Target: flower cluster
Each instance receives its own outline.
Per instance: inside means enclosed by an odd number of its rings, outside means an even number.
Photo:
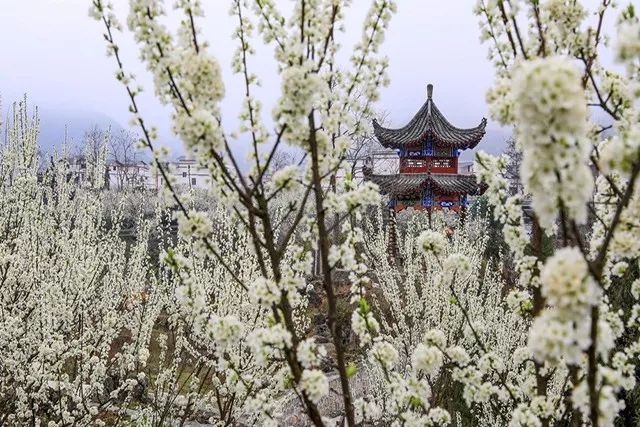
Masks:
[[[443,353],[437,348],[432,346],[428,346],[424,344],[419,344],[414,351],[412,357],[412,364],[416,370],[424,372],[434,377],[439,371],[443,363]]]
[[[297,185],[298,171],[298,167],[294,165],[288,165],[277,171],[273,174],[272,179],[273,184],[276,189],[285,189],[290,190],[294,189]]]
[[[617,59],[621,61],[628,61],[630,62],[640,57],[640,21],[637,19],[628,19],[624,20],[619,24],[618,29],[616,51]]]
[[[524,155],[521,174],[526,191],[531,194],[534,208],[543,227],[550,230],[554,225],[559,210],[564,210],[566,215],[580,223],[586,222],[587,209],[586,204],[592,196],[593,181],[591,172],[587,164],[590,153],[590,146],[587,136],[587,108],[579,70],[565,57],[552,57],[524,63],[516,69],[513,81],[513,96],[516,101],[514,112],[518,143]]]
[[[545,264],[540,275],[542,286],[542,293],[546,298],[549,304],[560,309],[572,312],[577,311],[582,307],[595,305],[599,303],[599,289],[589,274],[587,264],[581,252],[575,247],[559,249]]]
[[[417,239],[417,243],[419,248],[426,254],[432,254],[436,256],[440,255],[444,252],[447,245],[447,240],[443,234],[431,230],[427,230],[420,234]]]
[[[300,384],[305,393],[314,403],[318,403],[322,397],[329,395],[329,383],[327,377],[321,370],[315,369],[307,369],[303,371]]]
[[[282,96],[273,112],[274,120],[279,123],[281,127],[285,129],[285,139],[289,144],[304,147],[311,143],[308,139],[309,131],[309,124],[308,117],[314,107],[318,107],[321,98],[328,87],[326,82],[316,73],[311,72],[311,63],[306,66],[293,66],[286,69],[282,72]]]

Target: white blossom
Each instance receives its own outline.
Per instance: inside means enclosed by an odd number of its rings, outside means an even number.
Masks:
[[[296,179],[298,174],[298,170],[297,166],[293,165],[289,165],[275,172],[272,177],[272,181],[275,187],[279,189],[282,188],[291,189],[295,188],[296,184]]]
[[[465,255],[459,254],[451,254],[444,260],[443,267],[446,274],[450,277],[454,277],[458,278],[458,280],[466,278],[470,274],[472,270],[471,262]]]
[[[443,362],[443,356],[441,351],[435,347],[422,344],[418,344],[412,356],[412,363],[415,368],[431,375],[437,374],[441,367]]]
[[[418,236],[417,242],[422,251],[426,254],[432,253],[437,256],[443,253],[447,245],[447,241],[443,234],[431,230],[427,230],[422,233]]]
[[[587,109],[580,75],[576,67],[566,58],[560,56],[526,62],[517,68],[514,75],[513,85],[518,144],[523,149],[523,160],[521,173],[525,190],[532,195],[533,204],[542,226],[550,230],[553,225],[559,208],[564,207],[568,215],[581,224],[586,220],[586,203],[591,197],[593,179],[587,163],[589,155],[589,145],[586,137],[587,127]]]
[[[278,285],[273,280],[262,277],[258,277],[251,285],[249,289],[250,296],[253,302],[262,304],[267,307],[278,302],[281,297],[281,290]]]
[[[640,22],[627,20],[620,23],[618,27],[616,50],[617,59],[620,61],[630,61],[639,57],[640,57]]]
[[[554,256],[547,260],[541,273],[542,291],[550,304],[561,309],[575,309],[575,307],[596,305],[599,300],[599,292],[596,284],[590,278],[586,261],[579,249],[574,247],[559,249]]]
[[[374,343],[371,349],[370,357],[380,363],[384,367],[388,369],[392,368],[394,364],[398,361],[399,356],[397,351],[390,343],[383,341],[379,341]]]
[[[329,391],[329,383],[325,374],[320,369],[305,369],[302,373],[300,381],[300,385],[307,395],[314,403],[318,403],[322,397],[328,395]]]

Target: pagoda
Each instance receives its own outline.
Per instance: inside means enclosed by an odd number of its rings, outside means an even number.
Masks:
[[[485,134],[486,118],[482,119],[479,125],[473,128],[465,129],[454,127],[439,110],[433,100],[433,85],[429,84],[427,88],[427,100],[417,113],[406,126],[396,129],[381,127],[374,118],[373,123],[374,134],[382,146],[397,150],[399,157],[399,173],[394,175],[376,175],[369,169],[365,169],[365,178],[378,184],[382,193],[389,195],[389,206],[395,212],[411,207],[417,210],[434,210],[446,208],[456,212],[463,210],[467,203],[467,196],[481,193],[481,187],[473,174],[458,174],[458,158],[462,150],[474,148],[481,140]]]

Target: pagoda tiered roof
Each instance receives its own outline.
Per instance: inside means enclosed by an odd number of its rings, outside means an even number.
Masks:
[[[367,173],[366,178],[378,185],[382,193],[395,197],[410,198],[421,197],[426,186],[430,184],[432,189],[441,194],[464,194],[473,195],[482,193],[484,189],[483,185],[477,181],[475,175],[443,174],[426,174],[404,173],[393,175],[378,175]]]
[[[464,129],[453,126],[444,116],[437,107],[432,99],[433,85],[428,85],[428,95],[427,100],[417,113],[406,126],[396,129],[381,127],[374,118],[373,127],[375,136],[384,147],[397,149],[402,148],[422,146],[423,141],[430,138],[435,145],[445,146],[456,149],[466,149],[473,148],[478,144],[485,134],[486,118],[482,119],[479,125],[473,128]]]

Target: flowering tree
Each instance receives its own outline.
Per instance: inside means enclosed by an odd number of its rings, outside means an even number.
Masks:
[[[496,120],[516,127],[516,147],[522,155],[521,175],[525,191],[530,194],[535,215],[531,243],[524,232],[520,195],[510,196],[504,174],[506,160],[479,153],[476,164],[487,183],[496,218],[504,224],[504,234],[514,256],[520,277],[519,286],[509,297],[517,311],[531,321],[527,346],[522,349],[529,354],[517,373],[496,389],[509,392],[511,404],[517,406],[510,421],[514,425],[547,425],[568,421],[610,426],[625,404],[620,395],[635,386],[634,372],[638,354],[636,313],[638,280],[630,287],[636,301],[632,309],[624,311],[608,298],[630,265],[637,263],[637,177],[639,172],[637,91],[640,26],[633,6],[625,7],[618,20],[618,40],[615,53],[625,70],[624,75],[605,68],[599,60],[599,52],[607,42],[602,23],[614,5],[611,1],[603,0],[593,13],[576,1],[514,2],[480,0],[475,10],[482,20],[482,38],[491,42],[490,56],[496,67],[498,80],[487,96],[492,114]],[[542,233],[557,237],[560,248],[546,260],[541,248]],[[596,125],[589,113],[589,107],[598,108],[608,116],[610,124]],[[517,388],[514,379],[529,376],[530,388]],[[601,135],[611,128],[615,135],[603,141]],[[553,391],[553,383],[562,383],[559,394]],[[627,334],[637,337],[630,342],[621,338]],[[580,225],[590,225],[588,234]]]
[[[328,186],[342,164],[352,136],[362,133],[379,85],[386,83],[386,60],[376,57],[385,29],[395,7],[391,0],[373,0],[365,21],[362,36],[347,64],[341,66],[336,59],[339,35],[348,1],[296,1],[290,18],[286,20],[271,1],[232,1],[231,13],[239,23],[233,35],[239,45],[231,66],[244,82],[245,96],[238,129],[230,131],[223,123],[218,106],[225,92],[218,62],[210,53],[197,25],[204,12],[199,1],[177,1],[175,6],[184,13],[176,35],[170,33],[161,20],[165,10],[161,1],[132,1],[127,22],[141,48],[141,58],[153,76],[158,99],[172,107],[173,131],[182,138],[188,151],[210,172],[213,190],[220,204],[247,230],[256,261],[257,278],[243,277],[226,261],[211,224],[203,214],[189,209],[180,198],[162,165],[162,152],[155,147],[155,130],[144,121],[137,103],[138,90],[132,76],[125,71],[115,37],[120,26],[109,2],[93,0],[90,14],[104,23],[108,52],[116,58],[118,79],[123,83],[130,98],[134,122],[140,127],[145,145],[155,154],[155,165],[167,184],[168,195],[180,212],[181,230],[198,243],[194,246],[201,256],[221,265],[239,291],[247,291],[254,302],[268,312],[266,324],[237,326],[245,320],[236,315],[218,320],[222,332],[213,335],[222,349],[226,335],[231,342],[246,328],[254,328],[246,343],[259,362],[277,365],[285,377],[281,389],[293,389],[314,425],[323,425],[317,402],[329,393],[329,382],[318,366],[323,350],[311,339],[306,339],[295,320],[300,291],[306,287],[304,276],[312,267],[311,250],[315,249],[322,274],[322,286],[327,303],[328,324],[334,346],[333,363],[339,375],[341,400],[348,425],[355,425],[355,412],[344,346],[341,340],[343,325],[337,322],[337,302],[334,272],[338,267],[352,272],[355,298],[363,284],[364,263],[356,257],[354,246],[362,237],[355,226],[359,207],[378,201],[376,188],[369,184],[356,189],[350,177],[334,186]],[[260,79],[251,71],[255,25],[265,44],[273,46],[282,81],[282,92],[272,113],[275,128],[268,132],[262,112],[262,105],[252,94]],[[264,178],[281,143],[302,148],[306,161],[299,166],[290,165],[274,173],[269,183]],[[257,389],[248,387],[264,422],[275,420],[271,413],[276,394],[261,396]],[[240,141],[250,141],[252,165],[248,173],[241,170],[232,147]],[[277,197],[297,193],[284,208],[273,207]],[[235,373],[245,384],[253,383],[249,371]],[[171,255],[167,261],[179,271],[182,265]],[[340,229],[343,240],[329,239]],[[235,367],[226,366],[231,377]]]
[[[147,380],[141,370],[147,362],[150,332],[155,319],[152,301],[146,302],[147,245],[148,225],[141,225],[138,240],[128,247],[120,237],[121,214],[116,210],[108,222],[103,211],[103,193],[99,191],[104,177],[105,151],[101,152],[96,162],[84,176],[77,176],[65,157],[56,156],[46,161],[46,170],[39,170],[40,159],[37,153],[38,116],[28,116],[26,101],[15,105],[7,130],[7,139],[0,147],[0,221],[2,233],[0,241],[0,423],[11,425],[91,425],[100,422],[103,414],[114,407],[126,408]]]
[[[482,373],[487,376],[496,375],[490,371],[493,362],[501,374],[518,368],[518,358],[512,358],[511,354],[526,343],[526,323],[504,304],[503,295],[508,286],[502,278],[500,261],[490,261],[487,257],[487,220],[479,218],[456,224],[456,231],[447,241],[441,232],[447,225],[442,215],[432,215],[431,230],[425,213],[407,214],[399,216],[399,259],[389,260],[387,236],[377,224],[368,222],[364,225],[366,251],[371,260],[370,274],[377,285],[371,291],[372,310],[380,321],[380,332],[388,336],[397,353],[401,374],[409,384],[408,398],[410,405],[397,418],[407,423],[416,420],[414,413],[425,399],[444,408],[469,423],[487,425],[500,424],[501,420],[489,401],[493,389],[477,382],[477,389],[468,388],[462,393],[458,392],[451,374],[454,366],[468,364],[472,357],[481,364]],[[378,416],[384,420],[389,407],[397,404],[398,393],[390,395],[386,393],[383,378],[375,364],[368,364],[369,374],[374,378],[375,390],[369,403],[370,407],[384,408]],[[439,251],[437,257],[423,251],[425,245]],[[482,339],[485,351],[477,345],[476,335]],[[422,422],[429,422],[434,420],[416,418]],[[451,280],[452,272],[457,280]],[[419,388],[411,384],[422,384]]]
[[[161,303],[154,330],[152,362],[145,372],[152,380],[149,387],[148,400],[137,415],[137,420],[144,420],[151,425],[160,426],[175,420],[203,419],[221,425],[228,425],[241,419],[254,421],[258,407],[268,415],[276,416],[275,402],[262,402],[258,400],[277,388],[280,367],[279,363],[266,363],[248,350],[251,335],[255,329],[266,326],[268,313],[245,290],[238,289],[222,263],[212,263],[209,258],[202,256],[201,242],[187,238],[198,230],[181,228],[190,223],[180,220],[180,238],[176,241],[167,224],[171,223],[171,214],[160,209],[156,215],[158,235],[158,251],[163,258],[154,277],[153,292]],[[236,221],[230,221],[224,209],[214,208],[201,219],[200,227],[209,226],[218,238],[217,243],[226,265],[233,266],[237,279],[252,282],[259,274],[248,236]],[[304,307],[304,301],[300,298],[299,306]]]
[[[317,255],[334,353],[328,355],[339,377],[339,394],[346,423],[351,426],[362,420],[414,425],[447,424],[452,416],[434,405],[433,387],[440,374],[462,384],[464,401],[477,412],[481,424],[544,425],[569,423],[610,426],[624,405],[619,395],[635,386],[638,304],[625,311],[612,302],[609,294],[638,263],[638,191],[635,184],[640,168],[637,94],[640,48],[640,23],[631,5],[619,17],[616,56],[625,68],[624,75],[602,67],[598,52],[607,44],[602,23],[613,7],[611,0],[603,0],[593,15],[576,0],[480,0],[476,8],[499,79],[486,96],[494,119],[516,127],[516,148],[522,155],[521,179],[535,211],[531,238],[526,231],[520,194],[511,195],[503,172],[508,160],[480,153],[476,161],[520,280],[503,302],[498,296],[501,279],[477,265],[481,257],[469,232],[453,242],[433,228],[405,240],[404,256],[420,261],[405,272],[400,265],[372,272],[370,267],[386,258],[379,250],[367,251],[362,229],[362,206],[378,203],[376,190],[370,183],[356,188],[350,176],[338,183],[335,179],[351,140],[363,134],[378,87],[386,81],[386,60],[376,57],[384,30],[395,7],[391,1],[373,0],[361,39],[347,65],[337,62],[338,36],[348,1],[296,1],[287,20],[270,0],[232,1],[231,13],[239,22],[234,34],[239,46],[231,66],[244,83],[245,95],[238,129],[228,130],[218,108],[224,93],[220,70],[198,28],[204,10],[197,0],[175,2],[183,17],[175,35],[163,25],[163,1],[132,1],[127,22],[140,47],[141,58],[153,76],[157,97],[172,108],[173,129],[188,149],[211,174],[211,190],[223,210],[247,233],[235,237],[251,242],[250,270],[243,270],[216,237],[216,226],[206,214],[190,208],[175,190],[162,162],[163,152],[155,147],[155,130],[144,121],[137,100],[139,90],[122,62],[116,38],[120,26],[109,2],[92,0],[91,15],[104,23],[108,52],[116,59],[117,75],[130,98],[133,116],[166,184],[168,198],[179,213],[181,234],[193,252],[187,257],[167,248],[165,262],[180,283],[173,292],[183,308],[175,315],[207,344],[192,354],[217,373],[223,400],[237,392],[248,405],[247,409],[263,423],[276,423],[277,401],[289,391],[296,395],[307,417],[316,425],[324,424],[318,403],[329,394],[329,381],[319,365],[326,350],[308,335],[300,310],[312,253]],[[339,268],[349,274],[351,301],[356,307],[350,324],[380,384],[371,397],[355,400],[349,380],[359,368],[349,363],[342,338],[344,325],[337,321],[336,272]],[[274,130],[268,130],[254,90],[260,79],[251,70],[255,27],[265,43],[273,47],[283,88],[272,113]],[[285,143],[302,149],[305,161],[278,170],[268,182],[265,178],[277,149]],[[239,306],[228,311],[209,296],[213,267],[236,289],[225,297]],[[251,150],[251,169],[241,170],[233,148],[247,140]],[[373,310],[371,288],[375,280],[389,287],[381,292],[388,306]],[[612,124],[595,125],[588,112],[593,105],[606,113]],[[547,258],[541,244],[545,234],[556,238],[559,248]],[[439,302],[423,315],[417,311],[429,304],[420,291],[430,288]],[[278,372],[276,386],[264,387],[263,375]],[[441,304],[445,292],[457,312],[446,311]],[[630,290],[637,301],[640,283],[636,276]],[[240,310],[244,292],[255,306]],[[604,132],[611,129],[615,135],[601,142]],[[480,283],[496,285],[488,291]]]

